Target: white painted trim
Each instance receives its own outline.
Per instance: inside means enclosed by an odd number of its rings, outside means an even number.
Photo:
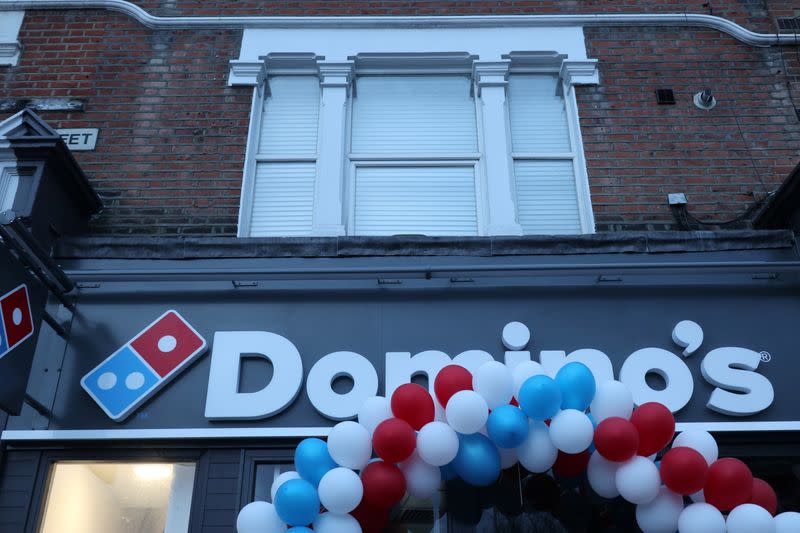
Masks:
[[[0,436],[0,440],[4,442],[100,440],[164,440],[215,439],[310,437],[326,437],[332,428],[332,427],[302,427],[292,428],[282,427],[260,428],[198,428],[176,429],[123,429],[101,430],[5,430]],[[676,424],[676,431],[681,432],[690,429],[699,429],[711,432],[770,432],[800,431],[800,421],[771,421],[769,422],[685,422]]]
[[[261,115],[265,97],[264,96],[266,88],[263,83],[254,87],[248,131],[245,160],[240,198],[237,237],[249,237],[255,182],[257,158],[255,154],[258,150],[261,122]]]
[[[562,90],[564,97],[572,149],[575,156],[572,160],[576,184],[576,190],[582,233],[587,234],[595,233],[596,229],[588,173],[585,158],[580,123],[579,111],[576,99],[574,86],[562,79]]]
[[[24,16],[24,11],[7,11],[3,12],[4,7],[0,7],[0,66],[14,66],[18,64],[22,48],[18,40],[20,30]]]
[[[556,26],[651,26],[713,28],[751,46],[797,45],[800,41],[796,35],[788,33],[765,34],[751,31],[727,19],[717,16],[694,13],[650,14],[645,13],[615,14],[516,15],[440,16],[360,16],[338,17],[203,16],[195,17],[164,17],[154,16],[135,4],[124,0],[7,0],[0,6],[0,10],[46,9],[52,10],[73,9],[105,9],[122,13],[153,29],[204,28],[309,28],[332,27],[356,28],[371,27],[381,28],[414,27],[427,24],[442,27],[476,28],[492,26],[524,26],[533,27]]]
[[[594,59],[579,60],[569,59],[564,59],[561,66],[560,75],[564,82],[569,85],[599,85],[598,60]]]

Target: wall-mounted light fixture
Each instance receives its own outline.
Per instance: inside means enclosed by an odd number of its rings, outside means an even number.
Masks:
[[[710,110],[715,107],[717,102],[710,89],[707,88],[702,91],[695,94],[693,98],[694,103],[696,107],[706,110]]]

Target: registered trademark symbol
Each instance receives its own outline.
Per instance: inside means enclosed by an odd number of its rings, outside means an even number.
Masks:
[[[770,353],[765,351],[761,351],[760,354],[761,361],[766,363],[771,361],[771,355]]]

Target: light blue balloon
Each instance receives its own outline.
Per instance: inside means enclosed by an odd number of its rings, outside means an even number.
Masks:
[[[314,531],[307,527],[301,526],[299,527],[293,527],[287,530],[287,533],[295,532],[298,533],[314,533]]]
[[[318,486],[321,479],[327,472],[338,466],[331,457],[328,450],[327,443],[317,438],[307,438],[300,442],[295,451],[295,466],[297,471],[301,478],[311,483],[314,487]]]
[[[504,448],[514,448],[520,446],[527,437],[529,428],[529,422],[527,416],[518,408],[511,405],[502,405],[491,412],[488,418],[487,424],[487,428],[490,439],[499,447]]]
[[[585,411],[591,403],[594,397],[596,390],[596,385],[594,377],[589,368],[584,364],[577,362],[572,362],[563,366],[558,372],[555,379],[561,392],[562,398],[561,409],[575,409],[581,411]]]
[[[492,442],[484,434],[476,433],[467,435],[459,435],[459,449],[453,463],[456,473],[466,482],[471,485],[484,487],[490,485],[500,477],[501,467],[499,452]]]
[[[562,393],[557,383],[551,377],[544,375],[536,375],[527,379],[523,384],[520,390],[518,401],[522,409],[527,416],[534,420],[543,421],[551,418],[561,409],[562,399]]]
[[[275,507],[280,518],[290,526],[304,526],[312,523],[319,513],[320,503],[316,488],[306,480],[300,479],[293,479],[283,483],[276,492]]]

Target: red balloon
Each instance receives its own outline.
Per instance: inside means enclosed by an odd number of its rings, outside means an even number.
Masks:
[[[508,403],[513,406],[519,407],[519,404],[516,398],[512,397],[510,402]]]
[[[654,402],[649,402],[637,407],[633,412],[630,421],[636,428],[639,434],[639,444],[638,455],[646,457],[658,452],[664,448],[671,442],[675,431],[675,420],[668,408],[662,404]]]
[[[662,480],[669,489],[677,494],[686,495],[693,494],[703,489],[708,471],[708,465],[703,455],[693,449],[686,447],[671,448],[663,457],[660,464],[660,472]]]
[[[709,468],[705,484],[703,489],[706,502],[716,507],[722,512],[729,511],[741,504],[748,503],[751,499],[753,491],[753,477],[748,467],[740,460],[733,458],[725,458],[715,461]]]
[[[585,450],[576,454],[568,454],[559,450],[556,461],[553,466],[553,471],[558,475],[564,477],[575,477],[581,475],[586,469],[591,455],[589,451]]]
[[[632,458],[638,451],[640,439],[639,434],[635,426],[629,421],[620,417],[611,417],[602,421],[597,427],[594,433],[594,444],[599,454],[609,461],[622,462]]]
[[[363,486],[363,498],[362,502],[369,506],[388,509],[399,503],[405,494],[406,488],[405,476],[397,466],[381,461],[376,461],[367,465],[361,473],[361,478]]]
[[[391,400],[391,408],[394,416],[404,420],[410,424],[415,430],[419,430],[426,424],[434,420],[435,413],[435,409],[432,397],[422,386],[413,383],[409,383],[398,387],[392,395]]]
[[[767,482],[759,478],[753,478],[753,484],[752,495],[749,503],[752,503],[761,506],[774,516],[777,511],[777,497],[775,492]]]
[[[380,423],[374,431],[372,440],[374,449],[377,455],[385,461],[391,463],[396,463],[404,461],[410,457],[416,446],[416,435],[413,428],[406,421],[399,418],[391,418]]]
[[[360,524],[363,533],[381,533],[388,523],[389,517],[389,510],[384,508],[374,507],[362,501],[357,508],[350,513]]]
[[[445,408],[448,401],[454,394],[462,390],[472,390],[472,374],[465,368],[459,365],[449,365],[440,370],[434,381],[434,391],[439,402]]]

